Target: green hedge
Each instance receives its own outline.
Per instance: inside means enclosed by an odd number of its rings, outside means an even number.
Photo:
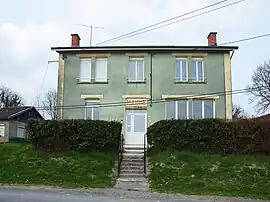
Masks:
[[[118,122],[113,122],[97,120],[65,120],[57,121],[55,120],[37,121],[33,121],[35,120],[29,122],[26,129],[30,140],[34,147],[36,148],[55,151],[63,151],[67,150],[80,151],[117,151],[120,141],[121,132],[122,124]]]
[[[148,142],[150,145],[152,151],[162,151],[168,149],[178,151],[187,151],[200,152],[226,154],[240,154],[252,152],[270,152],[270,126],[269,122],[253,120],[249,120],[227,121],[215,119],[205,119],[203,120],[164,120],[157,122],[149,127],[147,132]]]

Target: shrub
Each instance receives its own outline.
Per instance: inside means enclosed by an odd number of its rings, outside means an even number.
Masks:
[[[33,121],[28,122],[27,129],[27,133],[29,134],[29,138],[34,147],[36,148],[55,151],[73,150],[74,151],[117,151],[118,147],[120,143],[121,129],[122,127],[121,123],[98,120],[64,120],[58,121],[54,120],[38,121]]]
[[[178,151],[187,151],[200,152],[226,154],[240,154],[252,152],[270,152],[270,127],[268,122],[255,120],[241,120],[230,122],[217,119],[204,119],[202,120],[164,120],[157,122],[149,127],[147,132],[148,142],[151,146],[151,151],[160,151],[168,149]]]

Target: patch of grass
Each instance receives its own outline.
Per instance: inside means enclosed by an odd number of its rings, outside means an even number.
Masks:
[[[32,148],[31,144],[19,143],[2,143],[0,146],[0,183],[11,184],[39,184],[73,188],[78,187],[90,187],[95,188],[108,187],[112,186],[114,182],[112,172],[116,158],[116,154],[97,152],[93,152],[85,154],[81,154],[76,152],[54,153],[40,152]]]
[[[260,154],[237,156],[230,156],[226,157],[217,155],[198,154],[185,152],[174,152],[172,153],[166,152],[150,155],[150,172],[149,177],[151,190],[159,192],[178,193],[196,195],[205,195],[234,196],[255,198],[266,199],[270,199],[270,156],[267,156]]]

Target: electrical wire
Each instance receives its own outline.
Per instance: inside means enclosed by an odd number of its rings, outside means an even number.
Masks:
[[[151,29],[146,30],[141,32],[132,34],[125,36],[117,38],[114,40],[111,39],[110,42],[108,39],[107,42],[101,42],[95,45],[106,44],[111,43],[117,41],[127,38],[135,36],[141,34],[151,31],[161,28],[177,23],[191,19],[209,13],[225,8],[245,1],[247,0],[240,0],[235,2],[216,8],[205,12],[204,12],[182,19],[172,22],[168,23],[164,25],[158,26]]]
[[[205,96],[207,95],[212,96],[210,95],[219,96],[223,96],[237,94],[247,93],[253,90],[260,90],[268,88],[266,87],[260,86],[262,87],[251,88],[237,89],[239,90],[224,91],[208,93],[206,93],[194,95],[184,96],[180,98],[183,99],[193,96],[191,97]],[[95,106],[100,107],[111,107],[122,106],[126,106],[126,102],[124,101],[120,101],[122,102],[113,102],[105,103],[93,104],[92,108],[93,107]],[[79,109],[87,107],[84,105],[67,105],[65,106],[55,106],[55,109],[59,109],[57,108],[64,109]],[[160,103],[165,102],[168,100],[159,98],[158,99],[154,99],[153,98],[152,103]],[[36,107],[37,110],[51,110],[45,107]],[[177,100],[179,99],[175,99],[171,98],[173,99],[169,99],[170,101]],[[148,101],[150,101],[150,99],[145,99]]]
[[[252,40],[265,37],[270,36],[270,33],[268,33],[266,34],[260,35],[247,38],[237,40],[223,43],[218,44],[221,45],[225,45],[235,43],[239,43],[240,42]]]
[[[46,67],[44,76],[43,77],[41,85],[40,90],[38,93],[37,99],[38,99],[39,102],[40,95],[42,91],[44,86],[45,80],[47,76],[49,64],[49,62],[48,62]]]
[[[218,2],[217,2],[201,8],[194,10],[190,12],[185,13],[181,15],[167,19],[168,20],[161,21],[157,23],[141,28],[131,32],[129,32],[125,34],[121,35],[117,37],[112,38],[98,43],[96,45],[102,44],[119,38],[124,37],[128,35],[136,33],[152,27],[174,20],[178,18],[183,17],[190,14],[206,9],[228,1],[230,0],[223,0]]]

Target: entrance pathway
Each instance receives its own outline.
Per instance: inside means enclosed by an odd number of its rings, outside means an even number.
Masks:
[[[148,191],[148,185],[147,181],[146,174],[144,171],[144,149],[142,148],[125,148],[124,150],[122,162],[120,168],[120,173],[119,177],[115,186],[115,188],[133,191]]]

